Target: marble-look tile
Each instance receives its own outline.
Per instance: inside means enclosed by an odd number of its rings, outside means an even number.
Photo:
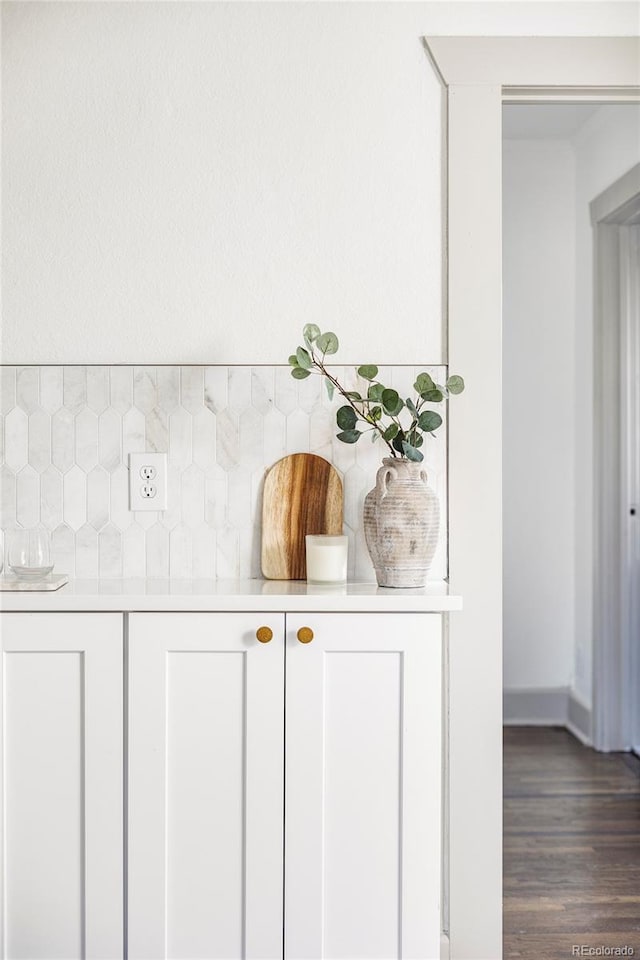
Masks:
[[[180,468],[169,462],[167,470],[167,509],[157,514],[157,518],[167,530],[172,530],[182,519],[181,481],[182,473]],[[135,515],[139,518],[138,522],[142,522],[142,513],[139,512]]]
[[[158,403],[158,396],[155,367],[134,367],[133,388],[134,405],[145,414],[151,411]]]
[[[181,368],[180,375],[180,388],[181,406],[191,413],[196,414],[201,410],[204,404],[204,368],[200,366],[186,366]]]
[[[111,473],[110,480],[110,510],[109,515],[111,523],[120,531],[127,529],[134,519],[134,515],[129,506],[129,468],[122,464]]]
[[[51,459],[53,464],[63,473],[70,469],[75,461],[75,426],[73,414],[65,407],[61,407],[52,417]]]
[[[192,538],[190,529],[184,524],[179,524],[170,532],[169,547],[169,576],[181,579],[187,579],[192,577]]]
[[[184,469],[192,462],[192,416],[183,408],[179,408],[169,417],[169,460],[173,466]]]
[[[145,530],[138,523],[132,523],[122,535],[122,553],[123,557],[122,574],[124,578],[141,578],[146,576],[146,548],[145,544],[146,536]]]
[[[7,530],[16,524],[16,480],[14,472],[7,466],[3,465],[0,469],[0,528]]]
[[[52,466],[42,473],[40,479],[40,493],[41,523],[50,531],[54,530],[64,520],[63,509],[63,480],[62,475],[56,467]]]
[[[15,407],[5,417],[5,463],[15,471],[19,470],[28,463],[28,416],[21,408]]]
[[[336,425],[335,418],[335,413],[319,406],[309,415],[309,452],[316,453],[321,449],[326,450],[331,444],[334,433],[339,429]]]
[[[239,426],[239,444],[240,462],[245,469],[249,471],[255,469],[257,465],[264,462],[264,417],[251,406],[240,415]]]
[[[4,416],[16,405],[16,368],[7,366],[4,367],[0,366],[0,414]]]
[[[302,452],[308,452],[310,435],[309,426],[309,418],[308,414],[301,410],[297,410],[287,416],[286,425],[286,455]]]
[[[52,558],[54,562],[54,572],[58,574],[65,574],[72,577],[76,576],[75,551],[75,538],[74,531],[67,525],[63,523],[56,527],[52,534]]]
[[[169,574],[169,531],[159,523],[155,523],[146,533],[146,576],[153,578],[167,578]]]
[[[204,388],[205,406],[216,414],[228,407],[228,372],[226,367],[219,366],[205,368],[204,375]]]
[[[205,483],[205,521],[208,526],[219,529],[225,525],[227,517],[228,474],[222,467],[216,466],[213,470],[208,472]]]
[[[192,577],[200,579],[216,578],[216,531],[209,526],[201,526],[192,531]]]
[[[237,529],[251,525],[251,476],[245,468],[237,467],[229,472],[227,501],[228,507],[228,521],[230,525]]]
[[[256,367],[251,369],[251,405],[257,412],[263,416],[267,414],[274,406],[275,379],[273,367]]]
[[[286,417],[278,410],[273,407],[263,418],[264,467],[269,467],[286,455]]]
[[[87,520],[87,474],[76,465],[65,473],[63,480],[63,499],[64,521],[76,532]]]
[[[240,564],[239,551],[239,535],[237,529],[230,526],[225,526],[217,531],[216,550],[216,567],[218,579],[234,579],[239,577]]]
[[[319,374],[312,373],[312,375],[300,383],[298,390],[299,402],[300,409],[309,414],[320,405],[322,393],[326,393],[326,389],[323,384],[323,379]]]
[[[203,471],[195,465],[191,465],[181,475],[181,513],[183,522],[188,528],[195,529],[204,523],[205,495],[205,476]]]
[[[107,470],[111,472],[121,464],[122,419],[115,408],[111,407],[99,416],[98,442],[99,463]]]
[[[211,468],[216,463],[216,416],[208,409],[204,408],[194,415],[192,419],[193,437],[193,461],[204,470]]]
[[[146,431],[145,416],[141,410],[136,407],[132,407],[122,418],[122,453],[123,461],[128,464],[128,455],[131,453],[140,453],[145,452],[146,442],[145,429]]]
[[[228,368],[228,407],[238,413],[244,410],[250,405],[251,399],[251,368],[243,366],[233,366]]]
[[[216,423],[216,452],[217,462],[224,470],[230,470],[239,463],[239,416],[231,410],[224,410],[217,414]]]
[[[74,414],[78,413],[86,405],[87,399],[87,368],[83,366],[69,366],[64,367],[63,378],[63,392],[64,406]]]
[[[287,367],[276,367],[274,375],[275,383],[275,393],[274,402],[277,409],[286,416],[292,413],[299,408],[298,393],[298,384],[300,381],[294,380],[291,375],[291,369],[288,365]]]
[[[75,418],[75,461],[87,474],[98,463],[98,415],[86,407]]]
[[[109,475],[105,469],[97,465],[87,476],[87,518],[89,523],[98,531],[102,529],[109,520],[110,500],[110,480]]]
[[[58,366],[44,366],[39,369],[40,381],[40,388],[39,392],[40,400],[40,405],[47,413],[52,414],[56,412],[63,404],[63,368]]]
[[[106,578],[122,578],[122,534],[113,524],[107,524],[98,534],[98,552],[99,576]]]
[[[158,406],[166,414],[173,412],[180,404],[180,367],[158,367],[156,370],[156,380],[158,399]]]
[[[156,407],[147,414],[145,418],[145,450],[149,452],[168,453],[169,447],[169,420],[168,413],[160,407]]]
[[[110,389],[110,407],[120,414],[125,414],[133,402],[133,368],[128,366],[114,366],[109,369]]]
[[[110,400],[110,385],[109,368],[104,366],[88,366],[86,370],[87,382],[86,386],[87,392],[87,405],[95,414],[99,415],[109,406]]]
[[[76,566],[83,578],[97,578],[99,574],[98,557],[98,534],[92,525],[86,524],[77,531],[75,536]]]
[[[39,404],[39,369],[36,367],[18,367],[16,373],[16,402],[28,415],[35,411]]]
[[[40,522],[40,477],[32,467],[24,467],[16,475],[16,520],[25,528],[33,527]]]
[[[344,476],[344,520],[351,528],[355,529],[359,526],[363,512],[364,500],[365,495],[369,488],[367,487],[368,479],[364,471],[359,466],[353,465]]]
[[[29,463],[36,471],[41,472],[47,469],[51,462],[51,417],[40,408],[36,408],[29,416],[28,427],[28,455]]]

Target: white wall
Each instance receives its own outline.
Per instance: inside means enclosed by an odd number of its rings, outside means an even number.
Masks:
[[[564,140],[505,140],[504,154],[504,686],[508,689],[570,686],[587,708],[591,702],[592,670],[593,465],[593,371],[592,234],[588,204],[640,159],[640,106],[607,104],[599,108],[576,133]]]
[[[574,519],[573,514],[574,470],[573,424],[574,416],[574,349],[575,175],[573,150],[567,141],[505,140],[503,155],[503,366],[504,682],[505,689],[568,687],[573,664],[574,615],[573,602]]]
[[[630,35],[637,31],[637,6],[630,3],[213,3],[6,2],[2,4],[3,48],[3,358],[4,363],[97,362],[283,362],[305,320],[336,328],[343,342],[340,362],[368,359],[396,363],[442,360],[440,168],[440,91],[419,43],[424,34]]]
[[[574,428],[576,447],[575,480],[575,562],[576,580],[575,603],[576,643],[575,650],[575,687],[579,695],[587,704],[591,704],[593,629],[592,615],[593,513],[593,284],[592,230],[589,218],[589,203],[640,160],[640,106],[610,105],[602,108],[588,121],[575,137],[576,173],[576,358],[576,399]]]

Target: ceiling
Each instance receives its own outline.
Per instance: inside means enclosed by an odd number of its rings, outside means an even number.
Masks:
[[[603,105],[598,103],[562,104],[544,104],[506,104],[503,108],[503,138],[511,140],[529,139],[570,139]]]

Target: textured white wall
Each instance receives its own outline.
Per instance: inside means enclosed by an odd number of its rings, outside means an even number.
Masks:
[[[420,43],[424,16],[412,4],[200,3],[20,3],[3,3],[4,197],[4,362],[285,362],[305,321],[336,330],[344,344],[339,361],[441,359],[440,89]]]
[[[576,450],[575,477],[575,623],[576,627],[575,664],[575,688],[585,703],[591,703],[593,627],[592,616],[593,522],[593,286],[593,263],[592,230],[589,217],[589,203],[640,160],[640,105],[609,105],[600,109],[584,126],[575,138],[576,178],[576,340],[575,348],[576,398],[574,429]]]
[[[568,141],[505,140],[503,156],[503,261],[504,269],[503,342],[504,370],[503,374],[504,620],[504,684],[506,689],[569,686],[573,662],[574,621],[573,596],[574,534],[573,500],[574,492],[574,347],[575,175],[573,151]]]

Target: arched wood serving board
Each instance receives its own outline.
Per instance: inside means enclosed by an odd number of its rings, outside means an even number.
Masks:
[[[329,462],[314,454],[292,454],[276,462],[267,473],[264,486],[262,522],[262,547],[261,562],[263,576],[268,579],[284,580],[306,579],[305,534],[342,534],[343,518],[343,485],[339,474]]]

